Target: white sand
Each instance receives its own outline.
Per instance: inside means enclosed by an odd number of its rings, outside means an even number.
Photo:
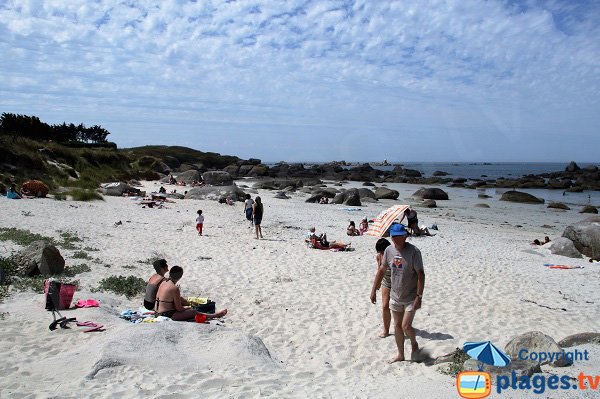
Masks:
[[[369,295],[375,269],[374,254],[375,236],[347,237],[344,232],[349,220],[360,221],[363,216],[374,217],[397,200],[362,205],[361,211],[347,211],[345,206],[306,204],[306,194],[293,193],[290,200],[272,199],[275,192],[259,191],[266,209],[263,222],[264,240],[255,240],[239,203],[232,207],[211,201],[180,200],[164,209],[143,208],[130,199],[109,197],[103,202],[84,203],[52,200],[0,200],[0,227],[17,227],[59,239],[59,230],[72,232],[85,239],[82,245],[99,249],[88,253],[98,262],[73,259],[74,251],[60,250],[69,266],[86,262],[93,270],[76,276],[82,284],[74,299],[98,298],[102,307],[65,311],[65,315],[104,324],[107,331],[85,334],[79,329],[48,331],[51,315],[43,309],[44,295],[18,292],[0,305],[0,312],[8,312],[0,322],[0,351],[3,356],[0,397],[263,397],[350,397],[457,398],[454,378],[438,373],[438,367],[406,362],[389,365],[385,361],[395,354],[394,338],[377,339],[382,324],[380,306],[370,304]],[[436,356],[447,354],[467,341],[490,340],[502,348],[514,335],[537,329],[559,340],[575,332],[600,331],[600,265],[553,255],[547,248],[529,246],[531,239],[560,236],[565,226],[584,217],[574,211],[558,212],[541,205],[526,205],[478,199],[475,191],[448,188],[451,200],[438,202],[438,209],[419,209],[420,224],[440,226],[436,237],[410,239],[422,252],[427,275],[423,307],[414,318],[420,345]],[[101,279],[113,275],[132,275],[148,279],[152,266],[138,262],[158,255],[185,269],[181,285],[184,294],[208,296],[230,311],[221,324],[173,323],[134,325],[117,317],[122,310],[138,307],[142,297],[131,300],[107,292],[89,292]],[[353,243],[355,252],[333,252],[308,249],[303,243],[304,234],[312,224],[328,234],[328,238]],[[204,209],[205,237],[195,235],[195,210]],[[411,185],[388,184],[406,198],[420,187]],[[549,270],[542,263],[580,265],[586,268],[573,270]],[[586,397],[584,392],[546,392],[551,397]],[[9,241],[0,242],[2,257],[20,248]],[[538,395],[507,391],[490,397],[534,397]],[[475,203],[489,202],[491,209],[474,208]],[[144,184],[151,190],[159,187],[152,182]],[[577,374],[577,363],[568,374]]]

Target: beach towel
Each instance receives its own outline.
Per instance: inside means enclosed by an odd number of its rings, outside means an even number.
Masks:
[[[585,267],[581,266],[562,265],[548,264],[544,264],[544,266],[549,268],[550,269],[561,269],[565,270],[572,269],[582,269]]]
[[[99,301],[92,299],[88,299],[86,300],[79,300],[73,305],[77,308],[97,307],[101,306],[100,305]]]

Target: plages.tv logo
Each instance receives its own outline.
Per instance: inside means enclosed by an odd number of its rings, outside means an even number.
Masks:
[[[464,398],[473,399],[486,398],[491,392],[491,377],[489,373],[480,371],[463,371],[457,375],[457,389],[460,396]]]
[[[459,395],[464,398],[471,399],[477,399],[484,398],[490,395],[491,391],[491,377],[489,373],[482,371],[483,363],[499,367],[503,367],[510,364],[510,358],[488,340],[483,342],[466,342],[463,347],[464,352],[472,358],[478,361],[479,367],[479,371],[464,371],[458,374],[456,384]]]

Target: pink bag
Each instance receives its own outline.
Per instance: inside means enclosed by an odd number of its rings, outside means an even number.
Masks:
[[[67,309],[70,307],[77,285],[61,283],[56,281],[45,280],[44,285],[44,292],[46,295],[46,304],[45,306],[47,310],[60,310]]]

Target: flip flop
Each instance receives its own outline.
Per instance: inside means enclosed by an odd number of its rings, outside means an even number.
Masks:
[[[55,320],[49,325],[49,329],[52,331],[56,329],[58,325],[66,320],[66,317],[62,317],[60,318]]]
[[[84,333],[96,331],[105,331],[103,327],[103,325],[100,325],[90,321],[87,321],[83,322],[77,322],[77,326],[84,327],[92,327],[83,331],[85,332]]]
[[[68,325],[69,321],[70,322],[76,321],[76,318],[66,318],[66,319],[61,321],[60,323],[60,327],[63,329],[70,329],[70,327]]]

